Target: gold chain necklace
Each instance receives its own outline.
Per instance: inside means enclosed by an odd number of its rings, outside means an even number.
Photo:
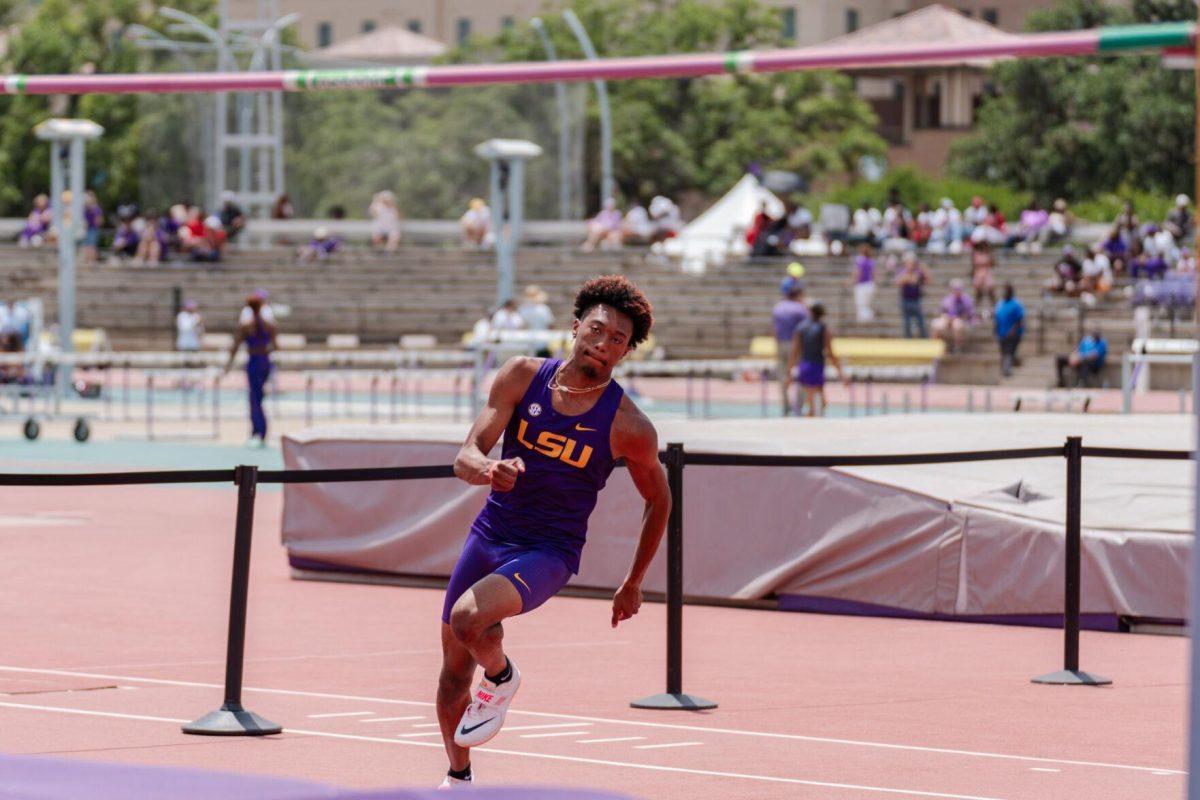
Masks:
[[[564,362],[556,371],[549,382],[548,387],[552,390],[560,390],[569,394],[586,394],[606,387],[612,382],[612,375],[603,383],[592,387],[584,388],[576,388],[565,386],[559,383],[559,376],[562,371],[569,362]]]

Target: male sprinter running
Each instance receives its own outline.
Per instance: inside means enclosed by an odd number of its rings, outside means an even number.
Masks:
[[[485,743],[498,733],[522,676],[502,647],[502,620],[533,610],[558,592],[578,569],[589,517],[618,457],[624,459],[635,485],[646,502],[639,541],[630,570],[613,598],[611,626],[636,614],[642,601],[641,583],[662,537],[670,508],[669,488],[658,460],[657,431],[612,379],[612,370],[628,352],[645,339],[652,325],[652,307],[643,294],[625,277],[604,276],[585,283],[574,300],[573,351],[566,361],[516,356],[504,364],[490,390],[488,401],[473,425],[455,463],[455,475],[469,483],[493,488],[471,531],[449,582],[442,617],[443,664],[437,694],[437,713],[451,767],[441,789],[472,782],[469,748]],[[487,456],[503,432],[502,460]],[[473,695],[469,692],[477,664],[485,672]]]

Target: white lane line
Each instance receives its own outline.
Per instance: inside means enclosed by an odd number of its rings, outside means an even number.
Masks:
[[[627,737],[617,737],[594,739],[577,740],[577,743],[582,744],[603,743],[645,740],[647,738],[643,736],[631,736]]]
[[[635,746],[634,749],[657,749],[679,747],[698,746],[704,744],[701,742],[681,742],[657,744],[639,745]]]
[[[501,732],[506,732],[524,730],[534,730],[558,728],[579,727],[590,727],[591,723],[583,722],[577,722],[575,723],[541,724],[537,725],[513,726],[507,726],[502,728]],[[578,734],[582,731],[574,731]]]
[[[662,729],[687,731],[705,734],[723,734],[896,750],[995,759],[1127,770],[1166,775],[1187,775],[1186,771],[1125,764],[988,752],[814,736],[685,725],[674,723],[660,723],[626,719],[596,717],[568,714],[511,709],[511,714]],[[128,681],[159,685],[214,689],[224,689],[223,684],[139,677],[49,669],[0,665],[0,672],[40,674]],[[392,705],[434,707],[432,702],[333,693],[253,687],[244,687],[242,691],[268,694],[361,702],[374,702]]]
[[[442,731],[429,731],[417,733],[399,734],[398,738],[414,738],[434,736],[440,736]],[[290,728],[288,732],[294,732]]]
[[[425,723],[415,724],[411,727],[418,728],[428,728],[439,727],[440,723],[435,722],[433,723]]]
[[[1061,769],[1051,768],[1031,767],[1030,770],[1033,771],[1052,773],[1060,773]]]
[[[420,649],[390,650],[358,653],[316,654],[246,658],[246,663],[260,663],[317,660],[328,660],[355,659],[435,654],[442,654],[442,648],[422,648]],[[200,666],[225,664],[225,660],[206,660],[126,663],[120,664],[88,665],[72,668],[86,670],[111,669],[151,668],[171,666]],[[598,640],[594,641],[520,644],[519,649],[524,650],[626,645],[633,643],[629,640]]]
[[[416,720],[424,719],[424,716],[420,715],[414,716],[386,717],[380,717],[369,719],[364,719],[358,721],[363,724],[374,723],[379,723]]]
[[[353,712],[343,712],[329,713],[313,714],[307,715],[308,718],[313,719],[335,718],[344,717],[369,716],[376,712],[370,711],[355,711]]]
[[[571,731],[562,731],[546,733],[522,734],[520,738],[543,738],[569,736],[578,736],[581,731],[573,730]]]
[[[472,749],[483,752],[559,761],[673,773],[752,780],[768,782],[874,792],[896,795],[936,798],[943,800],[1003,800],[1000,798],[946,793],[807,780],[801,779],[674,767],[520,751],[484,747]],[[89,711],[66,708],[0,702],[0,707],[16,708],[70,714],[161,722],[182,723],[188,720],[111,712]],[[442,744],[400,740],[375,737],[288,728],[285,733],[335,739],[442,748]]]

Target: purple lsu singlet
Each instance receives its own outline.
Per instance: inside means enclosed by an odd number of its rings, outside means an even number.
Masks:
[[[502,459],[521,457],[526,471],[518,476],[513,489],[507,492],[492,491],[471,530],[493,542],[550,549],[562,556],[573,573],[578,573],[581,552],[586,539],[587,521],[614,465],[610,444],[610,429],[624,393],[618,383],[612,381],[589,411],[577,416],[562,415],[553,408],[549,384],[562,361],[548,358],[541,364],[503,433]]]

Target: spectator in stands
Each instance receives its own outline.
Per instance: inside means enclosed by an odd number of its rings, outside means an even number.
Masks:
[[[1121,211],[1114,220],[1113,226],[1126,246],[1126,252],[1131,253],[1137,240],[1137,235],[1140,228],[1140,224],[1131,200],[1125,200]]]
[[[368,213],[371,218],[372,246],[376,248],[382,248],[389,253],[394,253],[399,247],[401,239],[401,215],[397,206],[394,193],[389,190],[384,190],[375,194],[368,209]]]
[[[236,204],[236,193],[226,190],[221,193],[221,205],[218,215],[229,242],[236,241],[246,223],[246,217],[241,207]]]
[[[482,248],[490,246],[493,242],[491,210],[481,198],[476,197],[469,201],[468,208],[460,219],[460,226],[463,236],[464,246]]]
[[[598,247],[603,250],[618,249],[622,243],[621,228],[622,216],[615,199],[610,197],[605,200],[603,207],[587,224],[587,237],[581,248],[585,252],[592,252]]]
[[[943,198],[939,207],[932,215],[931,222],[932,233],[929,242],[930,249],[934,252],[948,252],[952,254],[960,254],[962,247],[963,225],[961,212],[956,208],[951,198]]]
[[[654,225],[653,242],[657,242],[672,238],[682,229],[683,225],[680,209],[671,199],[664,196],[659,195],[652,198],[649,208],[649,214]]]
[[[187,207],[182,204],[173,204],[159,220],[159,226],[163,234],[161,258],[166,258],[170,252],[182,253],[184,250],[182,241],[181,230],[187,222]]]
[[[136,258],[138,254],[140,237],[134,226],[135,207],[127,204],[117,207],[118,223],[114,233],[110,257],[110,264],[118,263],[121,258]]]
[[[876,263],[869,245],[861,244],[852,266],[852,281],[857,323],[867,323],[873,321],[875,316],[873,306],[873,300],[875,292],[875,279]]]
[[[1099,246],[1093,246],[1082,261],[1080,284],[1081,297],[1087,304],[1093,304],[1095,299],[1106,294],[1111,290],[1113,283],[1111,260],[1103,248]]]
[[[1161,254],[1144,252],[1130,260],[1129,275],[1135,280],[1161,280],[1168,271],[1168,264]]]
[[[18,243],[22,247],[39,248],[46,243],[53,218],[53,213],[50,208],[48,194],[38,194],[34,199],[33,207],[26,219],[26,223],[19,237]]]
[[[1041,208],[1039,203],[1032,199],[1020,215],[1014,243],[1019,252],[1040,252],[1042,231],[1048,223],[1049,215],[1047,211]]]
[[[1101,244],[1101,246],[1110,259],[1125,258],[1128,253],[1128,245],[1125,239],[1123,238],[1119,228],[1114,225],[1110,230],[1106,237]]]
[[[960,352],[963,348],[966,333],[976,318],[974,304],[964,291],[964,282],[958,278],[950,281],[950,290],[942,302],[940,315],[932,322],[932,337],[946,340],[951,352]]]
[[[995,334],[1001,354],[1001,372],[1004,377],[1011,376],[1013,367],[1018,361],[1017,352],[1024,330],[1025,309],[1015,295],[1015,290],[1011,284],[1006,284],[1003,290],[1003,299],[995,308],[993,320]]]
[[[980,305],[985,297],[989,300],[991,307],[996,308],[995,283],[993,273],[995,266],[995,258],[990,245],[985,240],[974,245],[971,254],[972,280],[975,303]]]
[[[1179,248],[1173,235],[1167,230],[1152,224],[1146,227],[1145,234],[1142,240],[1142,252],[1151,257],[1160,257],[1168,267],[1172,266],[1179,256]]]
[[[883,214],[883,241],[881,246],[885,251],[894,252],[906,252],[914,247],[910,237],[913,224],[913,219],[911,213],[901,202],[898,192],[894,189],[890,192],[889,203]]]
[[[922,308],[923,287],[930,281],[930,275],[924,266],[919,263],[915,253],[909,252],[904,254],[901,267],[896,279],[900,292],[900,300],[905,338],[913,338],[913,327],[920,338],[925,338],[927,334],[925,320]]]
[[[1007,246],[1010,238],[1005,218],[1002,212],[994,205],[989,205],[983,222],[976,226],[972,232],[970,239],[973,244],[984,242],[994,247],[1001,246]]]
[[[165,244],[167,237],[155,210],[151,209],[146,212],[143,229],[140,233],[133,264],[155,266],[160,264],[163,255],[166,251]]]
[[[1063,248],[1061,257],[1057,260],[1054,266],[1054,274],[1046,286],[1050,291],[1063,293],[1072,297],[1078,294],[1080,279],[1082,275],[1082,265],[1075,254],[1074,249],[1070,244]]]
[[[855,210],[852,216],[846,239],[846,244],[852,246],[867,244],[873,247],[877,247],[879,243],[879,236],[883,222],[883,217],[879,211],[864,202],[859,209]]]
[[[547,303],[548,295],[539,285],[529,285],[524,289],[522,302],[517,310],[522,320],[524,329],[539,331],[549,331],[554,321],[554,315]]]
[[[184,302],[182,308],[176,316],[176,350],[183,352],[196,352],[200,350],[202,337],[205,331],[203,316],[198,312],[198,304],[195,300],[189,299]]]
[[[341,249],[343,242],[339,237],[333,236],[325,226],[319,226],[314,232],[313,237],[308,244],[300,249],[297,255],[298,260],[303,263],[328,260]]]
[[[918,205],[918,212],[914,219],[910,235],[911,240],[916,247],[924,247],[928,245],[933,235],[933,221],[934,213],[930,209],[928,203],[923,202]]]
[[[492,328],[491,321],[494,312],[488,307],[484,305],[480,318],[474,323],[469,339],[471,343],[479,343],[489,341],[492,337]]]
[[[655,227],[646,208],[641,203],[635,203],[626,213],[622,222],[621,229],[622,243],[626,245],[648,245],[652,243]]]
[[[988,208],[981,197],[977,195],[973,197],[971,203],[963,212],[964,230],[964,236],[969,239],[974,232],[974,230],[986,222],[988,215]]]
[[[227,237],[220,219],[217,215],[210,215],[203,221],[199,236],[193,235],[189,242],[189,252],[193,261],[202,262],[217,262],[223,260]]]
[[[801,324],[809,318],[809,311],[804,301],[804,285],[797,280],[786,286],[783,298],[772,308],[772,318],[776,342],[776,373],[780,384],[782,404],[782,415],[786,417],[792,414],[789,388],[791,373],[790,359],[793,336]],[[797,414],[802,406],[798,406],[796,410]]]
[[[179,229],[180,247],[182,252],[190,255],[198,248],[203,249],[203,242],[205,231],[203,209],[197,206],[188,206],[186,220]]]
[[[98,248],[100,236],[100,231],[104,221],[104,215],[94,191],[87,190],[84,197],[83,214],[86,226],[81,249],[81,262],[87,264],[95,264],[98,260]]]
[[[280,194],[272,205],[271,214],[271,219],[282,220],[291,219],[295,216],[293,204],[287,194]]]
[[[493,331],[499,331],[518,330],[524,328],[525,324],[524,320],[520,314],[515,299],[508,298],[492,316],[491,325]]]
[[[1062,243],[1067,240],[1074,224],[1074,217],[1069,210],[1068,205],[1065,199],[1060,198],[1055,200],[1052,209],[1048,215],[1046,223],[1039,232],[1037,241],[1042,247]]]
[[[248,353],[246,370],[251,428],[251,437],[246,444],[259,448],[266,447],[267,423],[263,404],[266,384],[272,369],[270,354],[276,349],[276,330],[273,318],[269,319],[264,312],[265,302],[264,293],[256,293],[248,297],[239,319],[239,327],[225,367],[226,373],[231,369],[238,350],[244,342]]]
[[[838,379],[845,384],[846,380],[840,361],[832,349],[833,332],[824,321],[825,309],[821,303],[816,303],[811,307],[811,318],[800,324],[794,332],[790,346],[787,375],[795,377],[804,393],[804,400],[798,403],[797,412],[807,403],[809,417],[824,416],[826,409],[826,398],[824,394],[826,362],[832,363],[837,371]],[[816,404],[819,398],[820,402],[819,411]]]
[[[778,217],[773,216],[767,208],[767,203],[763,202],[759,213],[756,217],[753,225],[747,236],[748,242],[751,246],[751,255],[756,256],[777,256],[785,253],[787,249],[786,231],[787,227],[787,217],[786,213]]]
[[[1163,226],[1174,238],[1178,242],[1184,240],[1191,232],[1194,222],[1194,218],[1190,208],[1190,198],[1185,194],[1181,194],[1176,197],[1174,209],[1168,214]]]
[[[1193,251],[1187,248],[1183,248],[1180,252],[1180,257],[1177,261],[1175,267],[1176,272],[1182,274],[1195,274],[1197,267],[1197,263],[1195,255]]]
[[[1094,329],[1081,339],[1076,349],[1068,355],[1056,355],[1056,369],[1059,388],[1067,388],[1069,379],[1071,386],[1083,385],[1094,386],[1101,382],[1102,374],[1108,350],[1107,342],[1098,328]]]
[[[793,240],[806,240],[811,237],[814,218],[811,212],[803,205],[789,204],[786,220],[789,242]]]

